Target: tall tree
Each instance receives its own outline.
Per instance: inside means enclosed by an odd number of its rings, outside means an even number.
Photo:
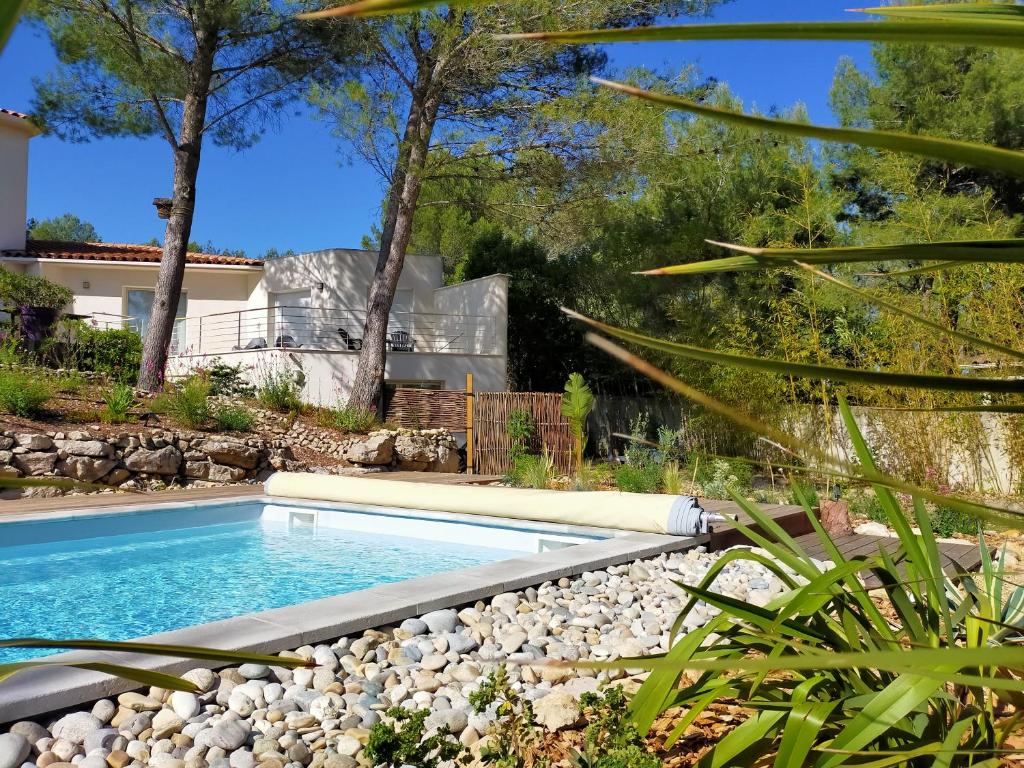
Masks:
[[[294,13],[305,8],[305,0],[36,0],[31,13],[45,24],[60,60],[59,70],[38,84],[35,112],[49,130],[72,141],[102,136],[160,136],[167,141],[173,160],[171,204],[149,328],[145,342],[138,386],[152,391],[161,384],[182,283],[197,194],[197,182],[204,141],[240,149],[255,143],[266,125],[276,119],[284,102],[304,89],[309,69],[318,60],[320,39],[300,33],[299,24],[291,21]],[[321,33],[344,35],[345,25],[329,25]]]
[[[39,240],[86,242],[100,242],[101,238],[92,224],[71,213],[66,213],[53,218],[41,220],[30,219],[27,226],[29,239]]]
[[[336,121],[337,131],[380,172],[387,187],[378,258],[368,300],[363,345],[350,399],[351,406],[369,410],[380,398],[385,370],[387,321],[411,236],[422,185],[426,177],[472,176],[492,170],[529,169],[530,173],[561,173],[597,143],[599,131],[585,121],[565,120],[556,106],[562,98],[580,92],[582,77],[605,66],[605,56],[596,49],[553,46],[531,41],[498,42],[494,33],[563,28],[580,28],[650,21],[657,15],[705,12],[716,0],[533,0],[467,8],[447,8],[363,22],[360,78],[340,85],[315,87],[312,100]]]

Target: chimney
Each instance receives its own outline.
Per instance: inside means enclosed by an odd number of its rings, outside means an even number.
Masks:
[[[28,119],[28,115],[0,108],[0,250],[20,250],[25,248],[26,241],[28,160],[29,140],[40,132]]]

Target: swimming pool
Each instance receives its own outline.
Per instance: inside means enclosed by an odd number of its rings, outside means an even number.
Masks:
[[[0,637],[39,636],[54,638],[92,637],[122,640],[287,606],[413,578],[465,568],[602,538],[596,534],[567,534],[544,526],[506,525],[484,519],[468,522],[444,515],[331,504],[281,504],[253,501],[190,505],[0,523]],[[0,662],[42,655],[50,652],[0,648]]]

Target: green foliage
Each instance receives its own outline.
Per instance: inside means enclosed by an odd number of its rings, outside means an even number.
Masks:
[[[672,495],[683,495],[688,487],[688,479],[678,461],[666,461],[662,468],[662,478],[661,483],[663,492]]]
[[[112,423],[123,423],[129,420],[129,412],[136,404],[134,388],[127,383],[119,382],[104,392],[103,397],[105,408],[102,416],[103,420]]]
[[[962,510],[943,506],[937,506],[932,511],[930,517],[932,528],[936,535],[942,537],[951,537],[955,534],[975,535],[979,530],[979,523],[976,517]]]
[[[605,691],[603,695],[587,692],[580,697],[580,703],[587,721],[584,737],[584,749],[575,754],[574,761],[579,768],[658,768],[661,764],[659,759],[645,749],[643,740],[629,717],[628,701],[621,686],[616,686]]]
[[[446,725],[430,736],[425,736],[425,721],[430,713],[429,709],[411,711],[402,707],[391,707],[386,714],[399,728],[388,722],[381,721],[371,727],[365,751],[367,757],[376,765],[383,765],[395,768],[408,765],[417,768],[435,768],[441,763],[455,760],[461,756],[465,749],[452,735]]]
[[[6,311],[15,311],[23,307],[43,307],[60,310],[72,301],[73,295],[69,289],[44,277],[15,272],[0,266],[0,303]]]
[[[663,477],[661,465],[655,462],[650,462],[638,465],[632,464],[625,464],[617,468],[615,474],[615,481],[620,491],[631,493],[657,493],[661,486]]]
[[[66,213],[50,219],[38,220],[33,219],[28,222],[28,239],[35,240],[86,242],[101,242],[101,238],[91,223],[85,221],[70,213]]]
[[[7,413],[26,418],[37,417],[43,413],[43,407],[54,395],[50,384],[42,373],[34,370],[0,370],[0,409]]]
[[[65,394],[74,395],[80,394],[86,388],[86,382],[85,378],[81,372],[75,369],[65,370],[56,377],[56,387],[58,391]]]
[[[212,416],[218,430],[232,432],[251,432],[255,423],[255,417],[251,411],[244,407],[240,406],[221,405],[213,410]]]
[[[888,518],[877,497],[873,492],[857,492],[850,494],[847,498],[849,505],[850,516],[863,517],[875,522],[886,523]]]
[[[207,425],[212,416],[209,400],[210,392],[210,383],[203,375],[192,375],[181,381],[168,385],[167,390],[161,398],[164,409],[175,421],[191,429],[200,429]]]
[[[540,455],[526,454],[517,456],[512,469],[504,480],[515,487],[525,487],[539,489],[545,489],[549,488],[555,472],[554,461],[545,447]]]
[[[215,395],[252,397],[256,390],[247,380],[245,374],[246,369],[243,364],[231,365],[218,359],[209,367],[203,371],[210,383],[210,394]]]
[[[752,479],[752,469],[750,464],[742,461],[707,457],[698,465],[696,474],[697,484],[701,487],[704,496],[719,499],[727,499],[731,498],[730,490],[746,495],[750,490]]]
[[[362,410],[358,408],[347,406],[333,409],[329,408],[320,409],[317,413],[317,420],[319,424],[353,434],[365,434],[381,426],[375,412]]]
[[[801,504],[803,499],[812,507],[817,507],[819,503],[819,495],[817,489],[813,483],[802,481],[794,478],[790,482],[790,487],[787,502],[794,505]]]
[[[580,373],[572,372],[564,386],[561,408],[562,415],[568,420],[574,443],[574,465],[579,469],[583,464],[583,454],[586,442],[586,420],[596,404],[593,394]]]
[[[142,352],[142,340],[137,332],[127,329],[100,329],[81,323],[74,331],[73,354],[77,367],[82,370],[106,373],[116,381],[134,383],[137,378]]]
[[[525,768],[538,765],[534,761],[539,741],[531,700],[521,697],[512,685],[505,666],[501,665],[487,677],[477,690],[469,694],[469,702],[478,714],[496,704],[496,720],[491,735],[495,738],[481,754],[485,764],[500,768]]]
[[[283,413],[297,413],[302,411],[302,403],[300,398],[301,388],[295,374],[285,371],[269,371],[263,376],[256,389],[256,400],[264,407]]]
[[[7,367],[11,367],[21,364],[24,360],[24,354],[21,350],[20,338],[17,333],[7,332],[0,335],[0,366]]]

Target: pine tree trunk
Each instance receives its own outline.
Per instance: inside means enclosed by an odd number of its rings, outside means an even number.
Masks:
[[[144,341],[138,384],[139,388],[148,391],[157,391],[162,386],[185,272],[187,248],[191,233],[196,197],[196,187],[213,61],[213,43],[199,36],[190,79],[190,88],[184,99],[181,126],[177,145],[174,149],[174,165],[172,195],[172,210],[166,226],[162,255],[147,332]]]
[[[428,153],[439,104],[439,89],[432,82],[432,68],[422,65],[413,91],[404,139],[390,188],[378,259],[368,298],[362,348],[348,406],[363,411],[371,411],[381,402],[387,353],[387,337],[390,312],[412,233],[413,222],[422,181],[422,172]]]

